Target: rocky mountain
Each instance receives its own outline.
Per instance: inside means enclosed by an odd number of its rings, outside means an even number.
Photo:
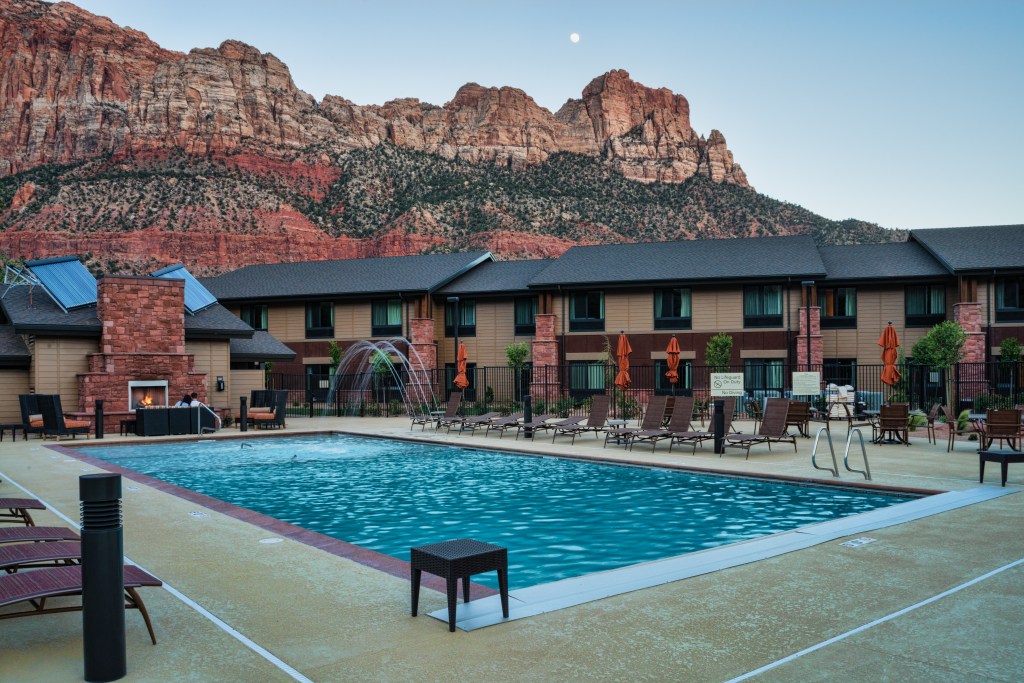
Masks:
[[[624,70],[597,77],[553,114],[519,89],[466,84],[442,107],[407,98],[364,107],[330,94],[320,102],[295,87],[287,67],[279,59],[235,40],[184,54],[163,49],[140,33],[66,3],[49,4],[35,0],[0,0],[0,250],[22,257],[88,252],[106,268],[134,270],[181,259],[201,273],[254,262],[421,252],[484,246],[506,256],[554,255],[575,243],[735,234],[783,234],[808,230],[843,241],[879,241],[893,235],[867,223],[837,224],[755,193],[718,130],[702,137],[691,128],[686,97],[633,82]]]

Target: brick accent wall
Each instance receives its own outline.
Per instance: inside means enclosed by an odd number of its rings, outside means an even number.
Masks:
[[[986,362],[985,341],[985,335],[982,329],[982,308],[980,303],[976,302],[954,304],[954,319],[967,334],[968,338],[964,348],[965,355],[963,362]]]
[[[430,318],[412,318],[410,322],[410,338],[409,360],[413,375],[420,372],[426,372],[428,377],[432,378],[436,376],[433,371],[437,368],[437,342],[433,339],[434,333],[434,320]],[[410,381],[407,387],[407,393],[414,400],[419,401],[421,396],[428,396],[437,391],[436,386],[425,387],[421,393],[413,384],[414,377],[410,377]],[[423,381],[422,375],[419,381]]]
[[[558,365],[558,343],[555,333],[555,314],[537,314],[535,321],[535,335],[532,342],[531,359],[534,368]],[[533,373],[534,380],[530,386],[530,393],[535,404],[539,399],[546,402],[556,400],[560,394],[560,384],[556,373],[541,373]]]
[[[810,307],[810,327],[811,351],[810,362],[812,366],[823,364],[823,339],[820,328],[820,307]],[[807,309],[802,307],[799,310],[799,332],[794,341],[795,346],[797,367],[802,369],[808,363],[807,344]]]

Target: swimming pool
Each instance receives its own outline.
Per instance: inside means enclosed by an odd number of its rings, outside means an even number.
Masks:
[[[519,588],[692,552],[898,504],[909,498],[829,487],[801,486],[732,477],[715,477],[672,470],[599,464],[582,461],[341,435],[313,436],[80,448],[87,455],[406,561],[410,547],[460,537],[471,537],[508,547],[510,588]],[[496,576],[487,573],[473,580],[496,587]]]

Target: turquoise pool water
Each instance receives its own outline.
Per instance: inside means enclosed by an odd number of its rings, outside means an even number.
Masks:
[[[799,486],[736,478],[695,475],[677,471],[620,466],[388,440],[328,435],[320,436],[81,448],[91,456],[406,561],[412,546],[467,536],[509,547],[510,587],[519,588],[705,549],[897,504],[907,499],[827,487]],[[477,576],[478,582],[497,587],[494,573]]]

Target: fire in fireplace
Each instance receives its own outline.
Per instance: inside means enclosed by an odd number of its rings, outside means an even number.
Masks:
[[[128,381],[128,409],[133,412],[137,409],[152,406],[168,406],[168,381],[148,380],[146,381]]]

